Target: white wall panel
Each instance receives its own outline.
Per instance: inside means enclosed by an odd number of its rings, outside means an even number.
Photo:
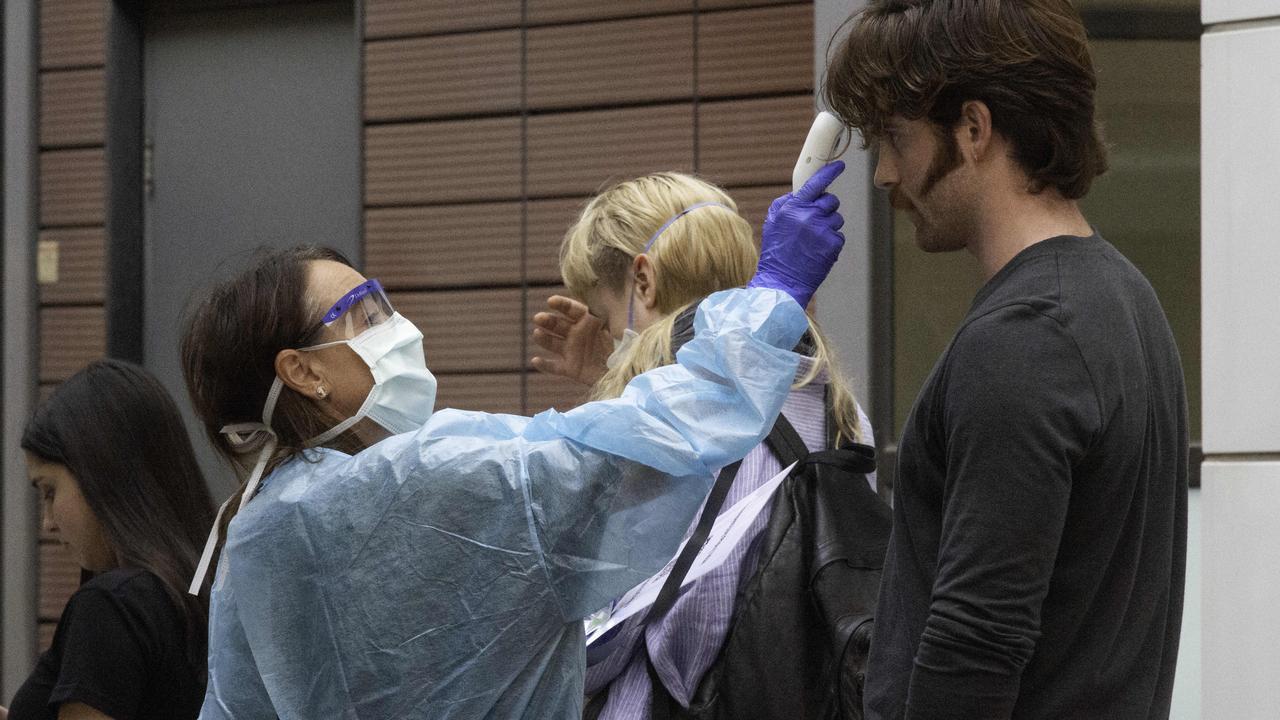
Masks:
[[[1202,43],[1202,185],[1203,439],[1206,454],[1280,452],[1280,323],[1276,319],[1280,301],[1280,174],[1280,23],[1276,25],[1205,34]]]
[[[1202,490],[1193,488],[1188,493],[1188,539],[1182,627],[1171,711],[1169,720],[1203,720],[1202,710],[1203,604],[1202,600],[1203,574],[1202,549]]]
[[[1277,510],[1280,506],[1280,462],[1207,462],[1202,466],[1203,652],[1204,719],[1261,720],[1275,718],[1280,704],[1280,652],[1280,615],[1276,611],[1276,598],[1280,598],[1280,574],[1276,566],[1276,548],[1280,546],[1280,525],[1277,521]]]
[[[1280,0],[1203,0],[1201,7],[1203,24],[1210,25],[1216,23],[1257,19],[1280,17]]]

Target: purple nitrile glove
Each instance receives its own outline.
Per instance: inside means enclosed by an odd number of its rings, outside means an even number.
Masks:
[[[825,191],[828,185],[844,171],[844,162],[836,161],[821,168],[798,191],[778,197],[770,206],[763,227],[760,259],[756,272],[747,287],[764,287],[784,291],[805,308],[834,265],[846,239],[839,232],[845,221],[838,212],[839,199]]]

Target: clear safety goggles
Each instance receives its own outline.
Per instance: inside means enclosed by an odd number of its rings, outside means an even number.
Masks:
[[[325,314],[322,319],[322,325],[330,330],[329,337],[339,340],[348,340],[373,327],[385,322],[391,318],[394,311],[386,294],[378,280],[370,279],[350,291],[337,301]]]

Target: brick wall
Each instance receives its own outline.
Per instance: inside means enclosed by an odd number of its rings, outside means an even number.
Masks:
[[[105,40],[107,0],[44,0],[40,3],[39,102],[39,254],[44,255],[38,275],[39,321],[39,380],[42,400],[56,384],[91,360],[104,355],[106,335],[104,305],[105,251]],[[42,533],[39,550],[38,622],[42,650],[47,644],[66,600],[79,583],[79,567],[56,542]]]

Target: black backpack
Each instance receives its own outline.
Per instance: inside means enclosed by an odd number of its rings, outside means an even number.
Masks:
[[[717,659],[704,676],[689,708],[681,707],[669,694],[649,663],[653,696],[652,720],[857,720],[862,718],[862,691],[881,574],[891,526],[891,510],[869,486],[865,475],[875,470],[875,449],[858,443],[811,454],[787,419],[781,415],[765,441],[784,467],[798,463],[774,496],[771,519],[763,535],[757,567],[739,591],[725,643]],[[681,582],[705,540],[741,463],[724,468],[712,489],[696,528],[646,618],[646,623],[664,616],[676,599]],[[608,696],[594,696],[584,712],[584,718],[597,718]]]

